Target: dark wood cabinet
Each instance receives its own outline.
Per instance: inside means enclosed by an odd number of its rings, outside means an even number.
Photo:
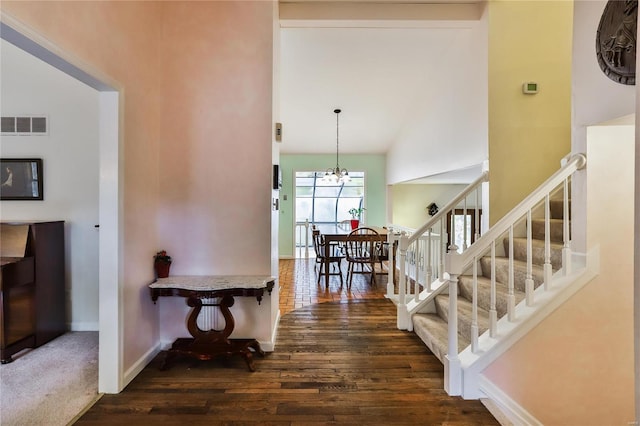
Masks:
[[[50,222],[18,223],[2,223],[0,231],[1,273],[0,284],[0,362],[5,363],[11,362],[14,354],[26,348],[35,348],[66,332],[64,221]]]

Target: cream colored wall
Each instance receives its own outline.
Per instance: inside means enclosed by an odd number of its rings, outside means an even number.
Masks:
[[[390,187],[391,197],[393,199],[391,223],[397,225],[412,228],[418,228],[423,225],[430,218],[427,208],[433,201],[441,208],[464,189],[467,185],[447,184],[398,184]]]
[[[123,371],[127,371],[157,345],[160,338],[159,311],[180,327],[184,336],[184,301],[176,301],[176,307],[164,310],[150,301],[147,284],[153,280],[152,257],[158,249],[167,249],[174,258],[173,273],[271,273],[271,190],[272,30],[274,10],[272,2],[64,2],[2,1],[2,10],[44,36],[61,49],[115,82],[121,91],[122,163],[124,167],[123,198],[124,221],[123,266],[121,288],[124,306],[122,325],[124,346]],[[258,338],[270,338],[271,310],[268,296],[258,308],[255,300],[235,303],[238,324],[260,324]],[[244,304],[250,304],[251,314],[240,313]]]
[[[560,159],[570,151],[571,107],[571,50],[573,1],[502,1],[494,0],[489,2],[489,124],[490,202],[490,224],[494,224],[529,193],[560,167]],[[522,94],[522,84],[530,81],[538,82],[539,92],[534,95]]]
[[[589,249],[599,246],[600,260],[600,274],[484,371],[485,375],[544,425],[622,425],[633,424],[634,416],[633,264],[634,206],[634,126],[614,126],[589,128],[587,145],[588,171],[587,233]],[[615,185],[610,179],[615,172]]]

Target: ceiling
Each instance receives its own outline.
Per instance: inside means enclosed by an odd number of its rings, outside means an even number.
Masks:
[[[350,2],[334,2],[332,7],[339,4],[343,8],[332,12],[315,9],[304,9],[307,5],[319,3],[281,1],[280,86],[280,120],[284,126],[280,153],[325,154],[336,152],[336,108],[342,109],[339,119],[339,154],[386,153],[398,135],[403,132],[412,108],[421,94],[428,93],[429,85],[438,85],[438,80],[429,77],[441,73],[438,69],[447,65],[437,60],[447,48],[447,40],[452,34],[477,22],[478,1],[419,1],[393,0],[382,3],[367,3],[370,8],[364,7],[364,2],[358,0]],[[468,19],[470,9],[459,9],[474,5],[471,15],[476,18]],[[453,8],[441,9],[448,4]]]

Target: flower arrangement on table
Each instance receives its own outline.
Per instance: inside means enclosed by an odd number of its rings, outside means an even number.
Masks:
[[[367,209],[363,207],[360,208],[352,208],[348,211],[350,215],[351,213],[352,219],[360,219],[361,214]]]
[[[161,250],[155,254],[154,259],[154,267],[158,278],[163,278],[168,277],[170,267],[172,260],[171,256],[169,256],[165,250]]]
[[[351,224],[352,229],[357,229],[359,226],[360,218],[362,214],[366,209],[367,208],[362,207],[358,208],[352,208],[347,212],[352,215]]]

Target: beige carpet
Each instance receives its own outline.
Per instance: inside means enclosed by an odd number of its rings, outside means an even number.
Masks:
[[[69,332],[36,349],[24,351],[15,355],[12,363],[0,365],[0,422],[2,426],[21,425],[44,425],[48,426],[67,425],[82,411],[97,399],[98,377],[98,332]]]

